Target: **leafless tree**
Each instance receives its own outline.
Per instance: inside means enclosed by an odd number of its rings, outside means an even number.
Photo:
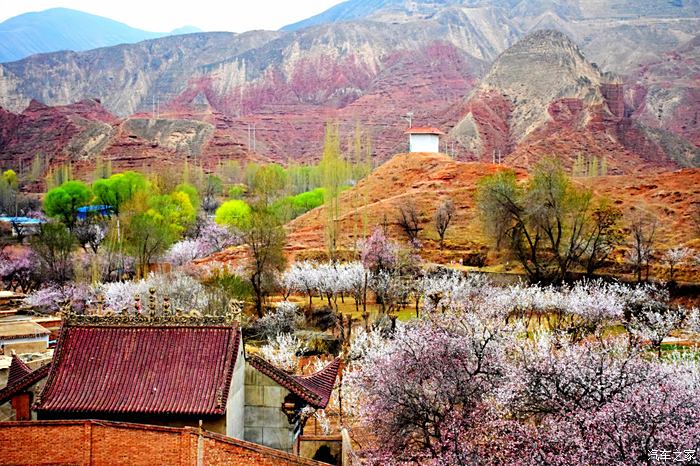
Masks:
[[[435,227],[440,239],[439,245],[442,249],[445,234],[454,216],[455,208],[453,201],[450,199],[445,199],[440,204],[434,216]]]
[[[675,278],[675,272],[677,267],[682,264],[691,256],[691,252],[689,248],[685,247],[678,247],[667,250],[663,257],[663,261],[669,268],[669,281],[673,282]]]
[[[653,257],[656,232],[658,221],[654,215],[645,211],[639,210],[630,218],[630,245],[629,258],[635,271],[638,283],[642,281],[642,273],[645,272],[645,279],[648,280],[649,276],[650,263]]]
[[[399,207],[397,222],[408,238],[409,242],[413,244],[417,241],[419,232],[423,229],[420,225],[420,215],[415,204],[412,200],[408,200],[407,202]]]

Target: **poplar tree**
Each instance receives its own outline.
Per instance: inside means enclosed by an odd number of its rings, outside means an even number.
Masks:
[[[326,221],[325,232],[327,249],[331,260],[336,260],[338,241],[338,222],[341,212],[339,195],[342,187],[348,178],[349,172],[347,163],[342,158],[339,135],[339,128],[337,123],[326,123],[325,138],[323,153],[319,166],[321,177],[321,183],[324,190],[324,198],[326,210]]]

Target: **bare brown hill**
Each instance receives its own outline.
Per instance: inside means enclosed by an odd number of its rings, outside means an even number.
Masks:
[[[427,260],[441,263],[458,262],[474,263],[480,254],[489,254],[493,261],[495,252],[490,250],[488,239],[484,236],[475,203],[475,192],[480,178],[505,168],[502,166],[476,162],[458,162],[443,154],[399,154],[373,172],[369,177],[341,195],[342,214],[338,223],[341,234],[339,240],[345,250],[353,251],[356,240],[363,238],[363,220],[369,229],[384,225],[393,239],[405,242],[405,238],[397,223],[397,214],[400,206],[413,201],[419,211],[423,229],[419,236],[423,245],[421,255]],[[595,195],[606,198],[628,215],[641,208],[650,211],[659,219],[658,237],[659,250],[683,244],[700,249],[697,219],[700,206],[700,169],[684,169],[679,171],[654,174],[576,178],[576,182],[592,189]],[[287,225],[289,254],[295,258],[323,257],[326,218],[325,209],[321,207],[301,216]],[[457,210],[453,225],[447,230],[445,249],[438,249],[438,237],[433,225],[432,217],[441,199],[452,198]],[[518,178],[525,179],[527,173],[519,169]]]

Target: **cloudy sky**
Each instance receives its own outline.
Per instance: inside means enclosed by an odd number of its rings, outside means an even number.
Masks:
[[[23,13],[57,7],[71,8],[110,18],[140,29],[158,32],[164,32],[187,25],[195,26],[205,31],[226,31],[241,32],[256,29],[278,29],[283,26],[317,14],[340,2],[342,0],[255,0],[251,1],[233,0],[198,0],[187,2],[156,0],[125,0],[115,1],[93,0],[0,0],[0,22]]]

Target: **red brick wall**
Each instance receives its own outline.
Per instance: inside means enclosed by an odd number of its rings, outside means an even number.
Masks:
[[[20,421],[26,421],[31,420],[31,394],[27,392],[18,394],[11,399],[11,405],[15,412],[15,420]]]
[[[28,428],[25,423],[17,422],[15,427],[10,423],[5,423],[0,429],[0,464],[34,465],[45,464],[83,464],[83,444],[80,440],[83,435],[84,428],[83,424],[67,425],[57,429],[55,426],[37,426]]]
[[[246,442],[251,447],[247,448],[241,448],[239,441],[238,445],[212,438],[205,437],[203,441],[203,464],[208,466],[231,465],[256,465],[273,466],[280,465],[284,466],[301,465],[315,465],[322,464],[316,462],[286,454],[281,451],[279,456],[273,456],[268,453],[269,448]]]
[[[280,465],[284,466],[299,465],[314,466],[322,464],[262,446],[225,437],[221,435],[205,432],[200,436],[197,429],[163,427],[105,421],[86,421],[48,421],[0,422],[0,464],[31,465],[127,465],[131,466],[150,465],[196,465],[199,451],[203,465]]]
[[[91,431],[91,456],[93,464],[129,465],[137,466],[142,465],[146,466],[152,464],[175,465],[180,464],[180,432],[115,427],[111,426],[102,426],[94,424]]]

